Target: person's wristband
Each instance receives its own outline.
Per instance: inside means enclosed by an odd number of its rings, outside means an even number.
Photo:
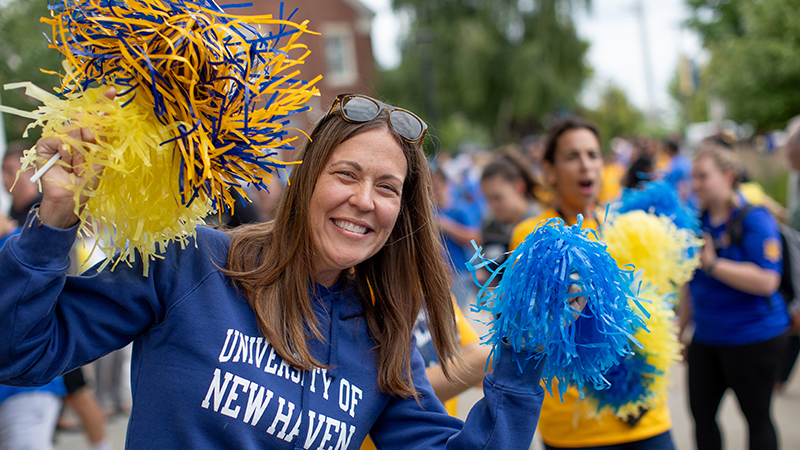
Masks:
[[[715,259],[704,268],[704,270],[708,275],[712,275],[712,272],[716,265],[719,259],[717,256]]]

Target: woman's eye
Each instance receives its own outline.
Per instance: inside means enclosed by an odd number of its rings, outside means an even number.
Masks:
[[[355,178],[355,176],[353,172],[347,171],[337,171],[336,174],[346,177],[351,178]]]
[[[388,191],[396,194],[399,192],[398,189],[391,185],[385,184],[384,185],[380,185],[381,188]]]

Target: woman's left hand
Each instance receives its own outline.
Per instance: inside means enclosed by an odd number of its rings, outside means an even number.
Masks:
[[[700,254],[700,266],[703,270],[707,270],[708,266],[718,258],[717,254],[715,250],[713,240],[710,234],[706,233],[703,238],[704,244],[701,249]]]

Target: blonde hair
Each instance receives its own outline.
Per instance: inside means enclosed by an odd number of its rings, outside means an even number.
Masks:
[[[737,189],[742,180],[744,171],[741,161],[736,153],[732,150],[716,145],[707,144],[700,147],[696,150],[693,156],[693,163],[703,158],[710,158],[722,173],[732,172],[735,174],[732,185],[732,189]]]

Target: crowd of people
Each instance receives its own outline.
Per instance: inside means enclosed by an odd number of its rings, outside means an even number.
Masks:
[[[695,209],[701,224],[700,268],[680,298],[680,332],[688,344],[688,387],[697,445],[700,449],[722,449],[716,418],[723,393],[733,390],[748,424],[750,449],[778,449],[778,442],[769,409],[774,390],[784,388],[798,353],[796,299],[780,289],[785,266],[779,220],[797,227],[800,208],[783,209],[764,195],[754,195],[735,148],[716,136],[688,150],[676,139],[613,139],[607,150],[595,125],[576,116],[559,120],[546,133],[494,152],[426,157],[422,145],[427,125],[415,114],[361,95],[341,95],[312,130],[288,186],[275,182],[267,193],[252,192],[252,205],[238,204],[232,213],[214,215],[186,249],[174,245],[142,275],[141,263],[100,272],[71,268],[69,262],[90,259],[74,255],[77,215],[69,185],[92,180],[70,169],[78,163],[57,138],[44,138],[35,145],[42,159],[59,153],[65,163],[53,166],[42,179],[42,191],[17,173],[20,151],[11,144],[3,162],[4,183],[14,197],[9,217],[0,217],[2,282],[0,319],[0,448],[49,448],[63,399],[79,414],[94,449],[110,449],[104,428],[107,415],[97,398],[112,397],[112,410],[130,413],[127,448],[354,448],[370,436],[363,448],[527,448],[538,426],[547,449],[674,450],[668,404],[664,403],[628,419],[582,415],[578,390],[570,387],[563,399],[546,394],[539,384],[543,365],[529,365],[520,373],[506,345],[493,367],[464,314],[475,300],[476,284],[466,265],[477,245],[499,263],[545,219],[554,218],[596,230],[604,226],[605,206],[627,189],[638,189],[655,180],[665,180]],[[456,418],[451,398],[482,381],[484,395],[464,423]],[[800,171],[800,130],[791,130],[787,150],[792,168]],[[120,393],[118,377],[124,360],[130,359],[132,404]],[[95,386],[87,386],[80,368],[102,357],[100,368]],[[39,420],[23,422],[21,411],[31,411]],[[111,372],[111,388],[105,389],[105,371]],[[486,282],[488,272],[477,272],[478,282]],[[116,353],[134,343],[132,354]]]

